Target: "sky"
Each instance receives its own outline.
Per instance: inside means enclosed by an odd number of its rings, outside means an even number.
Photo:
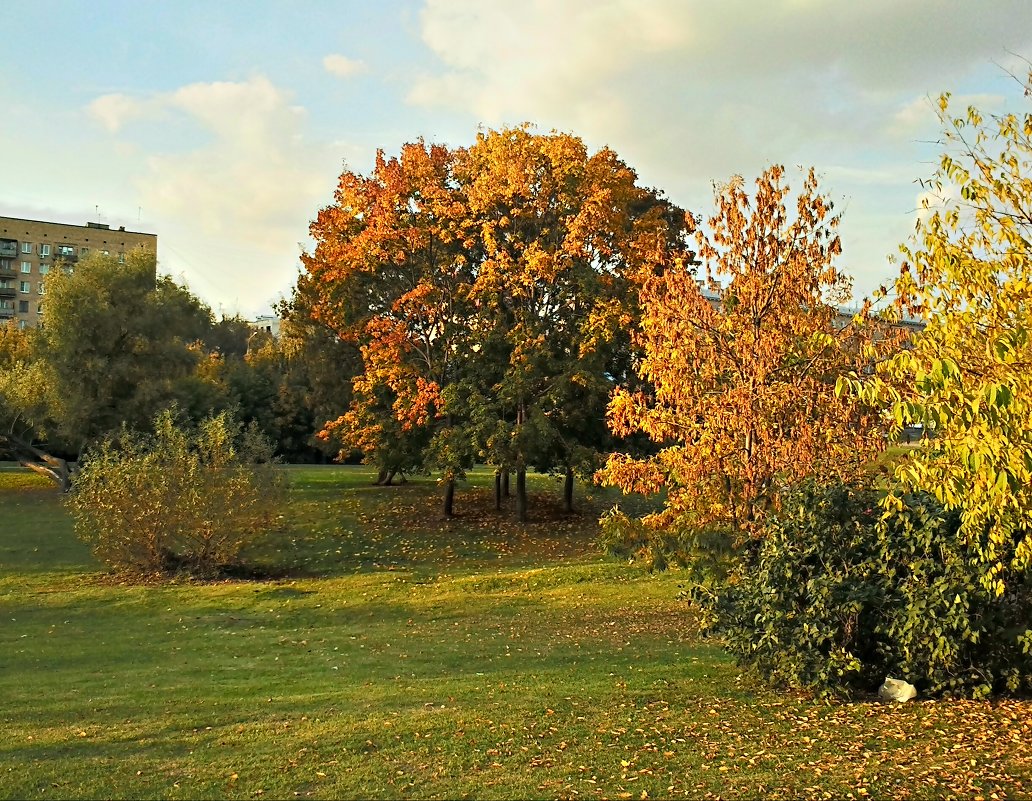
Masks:
[[[714,184],[740,174],[749,182],[772,163],[784,163],[795,186],[803,181],[796,167],[816,167],[823,188],[843,213],[841,267],[852,276],[857,299],[892,278],[890,258],[912,233],[923,194],[919,179],[931,177],[939,154],[935,98],[947,90],[961,109],[972,103],[986,113],[1027,110],[1020,83],[1032,58],[1032,3],[1027,0],[392,0],[388,2],[245,0],[108,1],[6,0],[0,5],[0,29],[7,31],[0,53],[0,168],[0,214],[78,224],[95,221],[158,234],[159,270],[187,285],[220,315],[266,315],[296,282],[311,220],[330,202],[342,169],[370,172],[378,148],[390,155],[418,137],[455,146],[471,145],[478,131],[526,122],[580,136],[592,150],[608,145],[650,185],[695,214],[711,213]]]

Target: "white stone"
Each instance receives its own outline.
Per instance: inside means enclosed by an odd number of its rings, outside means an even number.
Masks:
[[[879,697],[884,700],[888,701],[903,702],[909,701],[917,696],[916,688],[911,684],[905,681],[891,678],[886,678],[879,690]]]

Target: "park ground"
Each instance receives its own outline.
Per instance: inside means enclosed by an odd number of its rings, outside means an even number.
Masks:
[[[153,584],[116,580],[78,542],[59,494],[35,476],[9,466],[0,469],[0,797],[5,798],[853,798],[1027,798],[1032,796],[1032,704],[1023,701],[880,703],[873,699],[832,703],[767,688],[698,635],[690,607],[678,599],[679,573],[651,575],[597,553],[596,515],[614,499],[582,492],[578,516],[561,514],[558,484],[543,475],[533,479],[532,522],[523,527],[494,512],[486,472],[456,498],[457,521],[437,521],[434,483],[427,478],[392,488],[373,488],[369,471],[348,467],[286,467],[292,491],[279,530],[266,532],[250,553],[254,575],[218,582]]]

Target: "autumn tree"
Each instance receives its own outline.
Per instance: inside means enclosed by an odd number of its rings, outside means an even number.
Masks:
[[[347,170],[341,177],[334,204],[321,210],[311,229],[317,244],[314,252],[302,258],[319,296],[312,314],[361,351],[363,370],[354,380],[350,408],[326,426],[326,435],[338,435],[345,444],[359,448],[386,473],[422,465],[441,471],[444,515],[452,515],[455,482],[472,462],[472,449],[458,427],[461,410],[444,395],[472,346],[467,298],[472,272],[465,206],[451,174],[455,153],[444,146],[419,143],[405,145],[398,157],[388,158],[380,151],[372,174],[367,177]]]
[[[636,318],[634,286],[675,251],[683,251],[684,215],[657,192],[637,186],[637,175],[608,148],[590,155],[581,139],[564,133],[538,134],[527,126],[480,133],[475,144],[462,154],[456,170],[483,253],[470,295],[481,316],[483,355],[478,381],[467,389],[469,398],[479,398],[482,424],[479,440],[481,453],[502,472],[516,471],[517,516],[527,519],[526,469],[559,469],[565,476],[565,506],[571,510],[574,472],[592,473],[595,455],[608,443],[601,422],[620,354],[626,352],[626,336]]]
[[[894,420],[896,434],[905,425],[920,424],[932,435],[895,468],[896,490],[886,500],[889,515],[901,508],[901,494],[919,489],[930,493],[949,510],[960,511],[961,529],[982,569],[982,581],[994,595],[1027,591],[1027,577],[1032,554],[1032,270],[1032,113],[985,116],[972,107],[957,115],[947,93],[939,99],[943,152],[936,174],[925,184],[928,200],[918,220],[914,241],[901,249],[904,257],[895,287],[897,317],[914,315],[926,324],[909,348],[880,363],[875,377],[854,376],[847,384],[862,398],[887,405]],[[1032,93],[1032,78],[1023,83],[1026,98]]]
[[[849,282],[834,263],[841,250],[837,229],[839,218],[810,170],[792,204],[781,166],[772,166],[759,177],[751,197],[740,177],[715,189],[716,213],[694,233],[703,270],[699,279],[691,263],[675,259],[664,272],[647,278],[641,290],[642,323],[637,342],[642,354],[638,371],[646,386],[639,391],[619,390],[609,405],[609,423],[618,435],[647,434],[660,450],[646,459],[614,453],[600,475],[603,482],[630,492],[653,494],[667,490],[663,510],[634,523],[618,513],[606,522],[610,530],[637,530],[646,553],[658,542],[684,536],[689,550],[696,537],[718,533],[734,547],[758,538],[761,524],[787,483],[813,473],[827,476],[848,474],[880,447],[872,406],[835,396],[836,378],[859,366],[868,336],[863,313],[842,326],[836,306],[848,297]]]
[[[684,215],[654,191],[637,187],[635,174],[608,149],[589,156],[581,140],[566,134],[539,135],[524,127],[484,133],[468,151],[416,143],[405,146],[395,159],[380,154],[370,177],[344,172],[333,205],[322,210],[311,228],[318,246],[305,260],[307,284],[317,296],[312,314],[361,351],[362,368],[353,381],[351,403],[325,429],[347,446],[359,448],[387,474],[408,463],[441,471],[445,514],[450,514],[455,481],[476,456],[496,466],[500,477],[516,470],[519,515],[526,518],[525,470],[558,468],[566,474],[567,505],[571,505],[574,470],[587,473],[607,434],[599,425],[618,362],[627,358],[628,330],[635,318],[633,283],[663,260],[666,250],[683,246]]]

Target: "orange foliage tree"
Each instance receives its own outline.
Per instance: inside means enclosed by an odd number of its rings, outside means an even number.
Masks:
[[[311,312],[345,340],[359,345],[364,369],[354,380],[350,407],[337,419],[326,424],[324,436],[337,435],[346,447],[360,449],[388,481],[393,471],[423,467],[439,467],[445,489],[444,515],[451,516],[455,480],[472,460],[471,448],[462,436],[456,436],[453,413],[443,394],[471,352],[468,293],[473,278],[465,203],[452,175],[455,153],[442,145],[427,145],[421,141],[403,146],[400,156],[388,159],[380,151],[372,175],[366,177],[347,170],[341,176],[334,204],[322,209],[310,228],[318,245],[302,258],[318,296]]]
[[[517,517],[526,519],[526,470],[531,467],[565,473],[565,507],[571,511],[574,472],[594,472],[593,458],[607,443],[603,418],[617,362],[628,353],[627,331],[635,319],[635,285],[684,244],[685,216],[656,191],[638,186],[636,174],[607,147],[591,155],[580,138],[563,133],[537,134],[525,126],[480,134],[472,147],[461,155],[456,174],[465,189],[471,220],[480,239],[482,257],[470,297],[491,321],[483,339],[488,360],[467,397],[480,395],[483,423],[480,434],[482,454],[502,471],[515,470]]]
[[[344,340],[361,348],[362,370],[354,377],[349,407],[326,425],[325,435],[338,437],[346,448],[358,448],[387,475],[401,465],[439,470],[445,487],[444,515],[451,515],[455,482],[476,457],[496,466],[499,477],[517,471],[517,515],[527,517],[525,474],[530,467],[566,473],[566,503],[571,506],[574,470],[591,475],[599,452],[612,450],[603,415],[615,378],[629,370],[629,331],[636,319],[636,286],[686,243],[685,215],[655,191],[638,187],[636,174],[606,148],[590,156],[581,139],[565,134],[538,135],[526,126],[481,134],[472,148],[455,150],[420,142],[404,146],[396,159],[380,154],[371,176],[343,173],[333,204],[321,210],[311,229],[317,245],[303,260],[309,274],[301,280],[314,298],[311,312]]]
[[[882,446],[875,409],[853,399],[837,397],[834,390],[837,377],[861,367],[872,343],[867,308],[844,323],[835,306],[849,298],[849,281],[833,263],[841,248],[836,230],[839,220],[810,170],[791,209],[781,166],[772,166],[757,179],[755,194],[750,198],[740,177],[715,189],[716,213],[695,234],[706,278],[698,281],[691,265],[680,261],[645,281],[639,298],[644,313],[637,343],[643,355],[638,370],[646,388],[616,391],[609,406],[609,422],[616,435],[647,434],[659,451],[644,459],[614,453],[599,476],[602,482],[632,493],[667,493],[663,510],[634,522],[617,511],[606,521],[608,528],[646,558],[664,558],[657,551],[698,549],[700,535],[718,536],[708,544],[741,545],[757,538],[762,521],[786,484],[810,474],[848,476]]]

